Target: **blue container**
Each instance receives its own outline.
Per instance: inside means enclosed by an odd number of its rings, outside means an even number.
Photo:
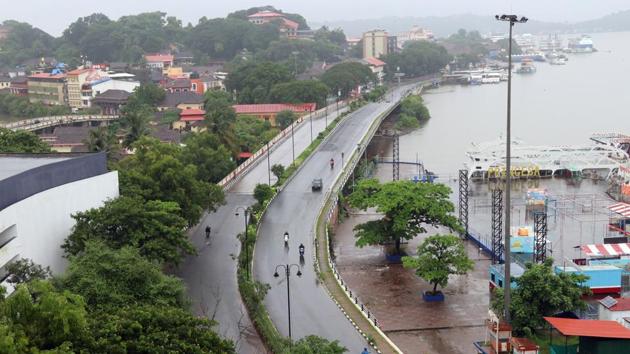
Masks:
[[[431,294],[428,292],[423,292],[423,300],[427,302],[443,302],[445,298],[443,293],[442,292],[438,292],[435,294]]]

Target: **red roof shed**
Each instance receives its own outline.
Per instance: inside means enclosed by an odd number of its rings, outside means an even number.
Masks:
[[[546,321],[563,335],[568,336],[593,337],[598,338],[630,339],[630,329],[625,328],[619,323],[615,321],[599,320],[586,320],[561,318],[543,317]]]

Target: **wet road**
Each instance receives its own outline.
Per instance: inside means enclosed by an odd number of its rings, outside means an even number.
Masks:
[[[374,120],[392,104],[387,102],[368,104],[344,120],[337,129],[314,153],[271,204],[262,222],[254,256],[254,275],[257,280],[272,285],[265,300],[269,314],[279,330],[284,335],[288,335],[287,299],[286,280],[284,274],[278,278],[272,277],[277,264],[299,263],[298,244],[303,243],[306,247],[306,254],[302,277],[298,279],[293,268],[290,279],[292,326],[293,339],[313,334],[333,340],[338,340],[352,352],[361,352],[366,342],[338,308],[318,281],[313,266],[313,227],[324,198],[325,190],[329,189],[341,171],[338,164],[332,171],[329,166],[329,161],[332,157],[339,165],[342,151],[349,157]],[[323,178],[324,192],[311,192],[312,178]],[[291,235],[289,248],[285,249],[282,238],[286,230]],[[394,96],[396,100],[400,93],[409,87],[402,86]]]
[[[237,218],[234,211],[240,206],[251,206],[254,202],[252,195],[256,183],[268,183],[267,158],[262,158],[258,164],[250,169],[226,194],[226,204],[222,206],[214,213],[204,215],[199,225],[190,230],[190,237],[199,255],[187,257],[177,270],[177,275],[183,279],[188,289],[188,294],[192,301],[192,309],[196,315],[208,317],[218,322],[218,332],[225,337],[234,340],[238,353],[265,353],[266,349],[252,324],[239,294],[236,275],[237,269],[235,258],[240,253],[240,244],[236,236],[244,230],[244,221],[242,212]],[[270,156],[270,165],[280,163],[286,166],[292,162],[292,142],[290,137],[277,143]],[[296,157],[310,144],[311,121],[307,120],[293,131]],[[326,117],[312,119],[313,138],[326,127]],[[205,225],[212,226],[212,236],[209,244],[205,238]],[[329,110],[328,123],[337,116],[335,110]],[[276,178],[271,174],[273,184]]]

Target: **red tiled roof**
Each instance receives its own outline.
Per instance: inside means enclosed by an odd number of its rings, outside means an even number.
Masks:
[[[67,75],[79,75],[83,73],[88,72],[95,69],[84,68],[82,69],[77,69],[67,72]]]
[[[622,298],[617,298],[615,299],[616,303],[615,305],[609,307],[608,310],[613,311],[630,311],[630,298],[620,297]],[[599,302],[601,303],[601,299]]]
[[[284,15],[275,12],[269,11],[261,11],[254,14],[248,16],[248,18],[267,18],[284,17]]]
[[[180,120],[183,121],[190,122],[199,121],[203,121],[205,118],[205,111],[200,109],[184,109],[180,114]]]
[[[149,54],[145,55],[145,60],[148,62],[171,62],[174,60],[174,56],[169,54]]]
[[[305,103],[303,104],[254,104],[232,105],[233,109],[235,110],[237,114],[269,113],[277,113],[285,110],[289,110],[295,112],[311,112],[315,111],[316,107],[316,103]]]
[[[29,76],[28,77],[28,78],[45,79],[61,79],[66,77],[66,75],[64,74],[55,74],[55,75],[48,73],[39,73],[37,74],[33,74]]]
[[[386,64],[386,63],[376,58],[372,57],[369,57],[365,58],[365,60],[369,65],[378,66],[385,66]]]
[[[296,30],[299,28],[299,24],[298,23],[288,19],[284,18],[283,19],[283,23],[285,27],[288,27],[292,29]]]
[[[578,336],[603,338],[630,339],[630,329],[625,328],[619,323],[615,321],[595,320],[585,320],[561,318],[543,317],[548,323],[562,334],[566,336]]]

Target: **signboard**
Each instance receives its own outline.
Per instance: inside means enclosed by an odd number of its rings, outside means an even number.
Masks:
[[[534,249],[534,236],[511,236],[510,239],[510,248],[511,252],[516,253],[533,253]]]

